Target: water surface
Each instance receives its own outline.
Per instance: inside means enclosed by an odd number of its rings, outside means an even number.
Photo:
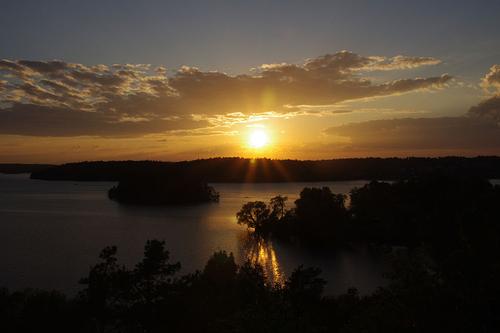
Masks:
[[[278,194],[289,196],[289,206],[298,196],[301,189],[307,186],[328,186],[336,193],[348,193],[353,187],[365,185],[366,181],[308,183],[212,184],[221,194],[220,203],[177,207],[131,207],[122,205],[107,199],[107,190],[115,183],[30,180],[28,175],[0,175],[0,285],[13,289],[29,287],[60,290],[69,293],[75,293],[79,288],[77,281],[87,273],[90,266],[97,262],[98,252],[107,245],[118,245],[119,260],[126,265],[133,265],[141,258],[145,240],[154,238],[165,240],[173,261],[181,261],[183,273],[201,269],[214,250],[225,250],[233,253],[239,264],[249,258],[258,261],[265,266],[267,274],[276,281],[283,280],[296,267],[301,264],[319,267],[323,270],[323,277],[328,280],[327,291],[331,293],[341,293],[354,286],[364,293],[369,293],[384,282],[382,275],[387,269],[386,261],[378,254],[365,249],[338,250],[325,253],[312,252],[278,242],[258,242],[249,237],[246,228],[237,224],[235,214],[245,202],[257,200],[267,200]]]

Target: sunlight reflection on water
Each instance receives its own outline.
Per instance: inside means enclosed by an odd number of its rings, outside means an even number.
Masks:
[[[285,281],[285,277],[279,262],[271,240],[265,240],[248,234],[243,241],[242,251],[244,251],[246,259],[255,264],[262,266],[266,278],[271,282],[275,284],[283,284]]]

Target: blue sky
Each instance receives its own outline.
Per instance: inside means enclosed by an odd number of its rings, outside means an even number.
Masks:
[[[463,76],[474,77],[485,72],[500,55],[498,14],[500,10],[500,1],[185,1],[72,1],[3,1],[0,16],[0,58],[57,59],[88,64],[107,63],[142,63],[163,64],[175,69],[183,64],[195,65],[205,69],[215,69],[238,73],[263,63],[301,61],[306,58],[345,49],[362,54],[390,55],[401,54],[432,56],[443,59]]]

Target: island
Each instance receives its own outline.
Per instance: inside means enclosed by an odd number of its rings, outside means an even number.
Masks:
[[[133,178],[126,178],[122,180],[108,191],[109,198],[123,204],[146,205],[171,205],[194,204],[208,202],[217,202],[219,199],[219,193],[211,186],[199,179],[178,179],[162,175],[144,176]]]

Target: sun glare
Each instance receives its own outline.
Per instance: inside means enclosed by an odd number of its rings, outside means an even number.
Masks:
[[[268,137],[266,133],[264,131],[260,130],[256,130],[252,132],[251,131],[249,138],[249,146],[253,148],[261,148],[267,145],[268,143]]]

